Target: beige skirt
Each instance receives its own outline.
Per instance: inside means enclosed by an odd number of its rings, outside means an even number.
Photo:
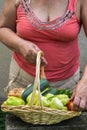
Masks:
[[[23,87],[25,88],[30,84],[34,82],[34,77],[25,72],[22,68],[19,67],[19,66],[13,57],[12,56],[10,67],[9,78],[9,82],[6,88],[5,89],[5,90],[8,94],[9,90],[10,90],[16,87]],[[67,88],[71,90],[75,90],[74,89],[80,78],[80,68],[78,68],[78,69],[74,75],[69,78],[68,79],[56,82],[49,82],[50,86],[54,87]]]

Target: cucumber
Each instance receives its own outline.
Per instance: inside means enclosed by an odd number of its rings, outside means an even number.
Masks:
[[[30,86],[28,87],[23,91],[22,96],[22,98],[25,102],[27,97],[27,96],[32,93],[34,85],[35,84],[30,84],[32,85],[28,85]],[[44,78],[43,77],[40,81],[40,90],[41,92],[45,90],[45,89],[49,87],[49,82]]]

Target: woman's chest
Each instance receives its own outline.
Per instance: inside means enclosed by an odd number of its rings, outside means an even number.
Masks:
[[[54,19],[62,16],[62,14],[63,16],[66,11],[69,3],[69,0],[59,0],[61,1],[55,0],[46,0],[48,1],[42,3],[36,2],[32,2],[32,0],[30,5],[29,5],[31,9],[38,19],[44,22],[46,22],[54,20]]]
[[[32,39],[37,39],[37,41],[39,37],[43,39],[48,39],[48,38],[50,39],[66,41],[69,40],[69,41],[75,39],[78,35],[80,28],[80,24],[76,16],[75,12],[71,11],[73,10],[68,10],[60,17],[55,17],[50,21],[46,21],[46,17],[44,16],[47,16],[46,10],[43,6],[43,10],[37,9],[38,14],[39,14],[39,11],[41,11],[40,14],[42,14],[42,16],[40,15],[41,16],[38,15],[38,18],[34,11],[32,11],[32,8],[28,8],[28,3],[26,3],[26,7],[24,3],[22,3],[19,7],[17,13],[17,31],[20,36],[26,39],[28,39],[28,37]],[[40,19],[40,16],[44,19],[42,20]],[[51,12],[54,14],[56,14],[57,13],[53,13],[56,11]],[[42,13],[43,12],[45,13]]]
[[[73,19],[74,20],[71,20],[67,18],[58,20],[58,18],[55,22],[55,20],[49,23],[45,22],[47,23],[41,23],[36,20],[37,19],[31,16],[27,17],[25,17],[27,16],[23,14],[25,13],[21,14],[18,18],[16,22],[17,22],[17,34],[21,37],[28,40],[34,40],[34,42],[37,41],[37,42],[48,41],[49,38],[49,41],[56,41],[65,42],[69,42],[73,40],[78,37],[78,34],[80,30],[80,24],[72,15]]]
[[[68,0],[64,0],[58,1],[59,0],[49,1],[49,0],[45,3],[40,5],[38,3],[34,5],[36,6],[34,6],[31,2],[31,5],[29,6],[31,6],[33,11],[35,14],[40,20],[45,22],[54,20],[54,19],[62,16],[66,11],[69,3]]]

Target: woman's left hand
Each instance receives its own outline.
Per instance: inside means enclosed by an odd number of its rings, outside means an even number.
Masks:
[[[83,111],[87,109],[87,81],[84,81],[83,79],[79,81],[76,87],[75,92],[74,92],[72,97],[73,101],[73,108],[71,109],[78,111]]]

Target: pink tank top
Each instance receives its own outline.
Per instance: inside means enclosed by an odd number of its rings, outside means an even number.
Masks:
[[[78,43],[78,35],[81,27],[80,22],[77,16],[76,15],[76,6],[77,0],[70,0],[68,6],[67,10],[63,16],[56,18],[53,20],[49,22],[43,22],[36,16],[35,15],[27,0],[21,0],[21,2],[18,8],[17,13],[17,18],[16,22],[17,26],[17,34],[22,38],[30,41],[36,44],[44,53],[44,55],[48,63],[45,68],[45,73],[48,80],[52,82],[54,81],[58,81],[66,79],[73,75],[75,73],[79,66],[79,57],[80,53]],[[35,76],[35,68],[34,64],[33,66],[22,57],[19,53],[15,52],[14,55],[14,57],[17,62],[22,69],[33,76]]]

